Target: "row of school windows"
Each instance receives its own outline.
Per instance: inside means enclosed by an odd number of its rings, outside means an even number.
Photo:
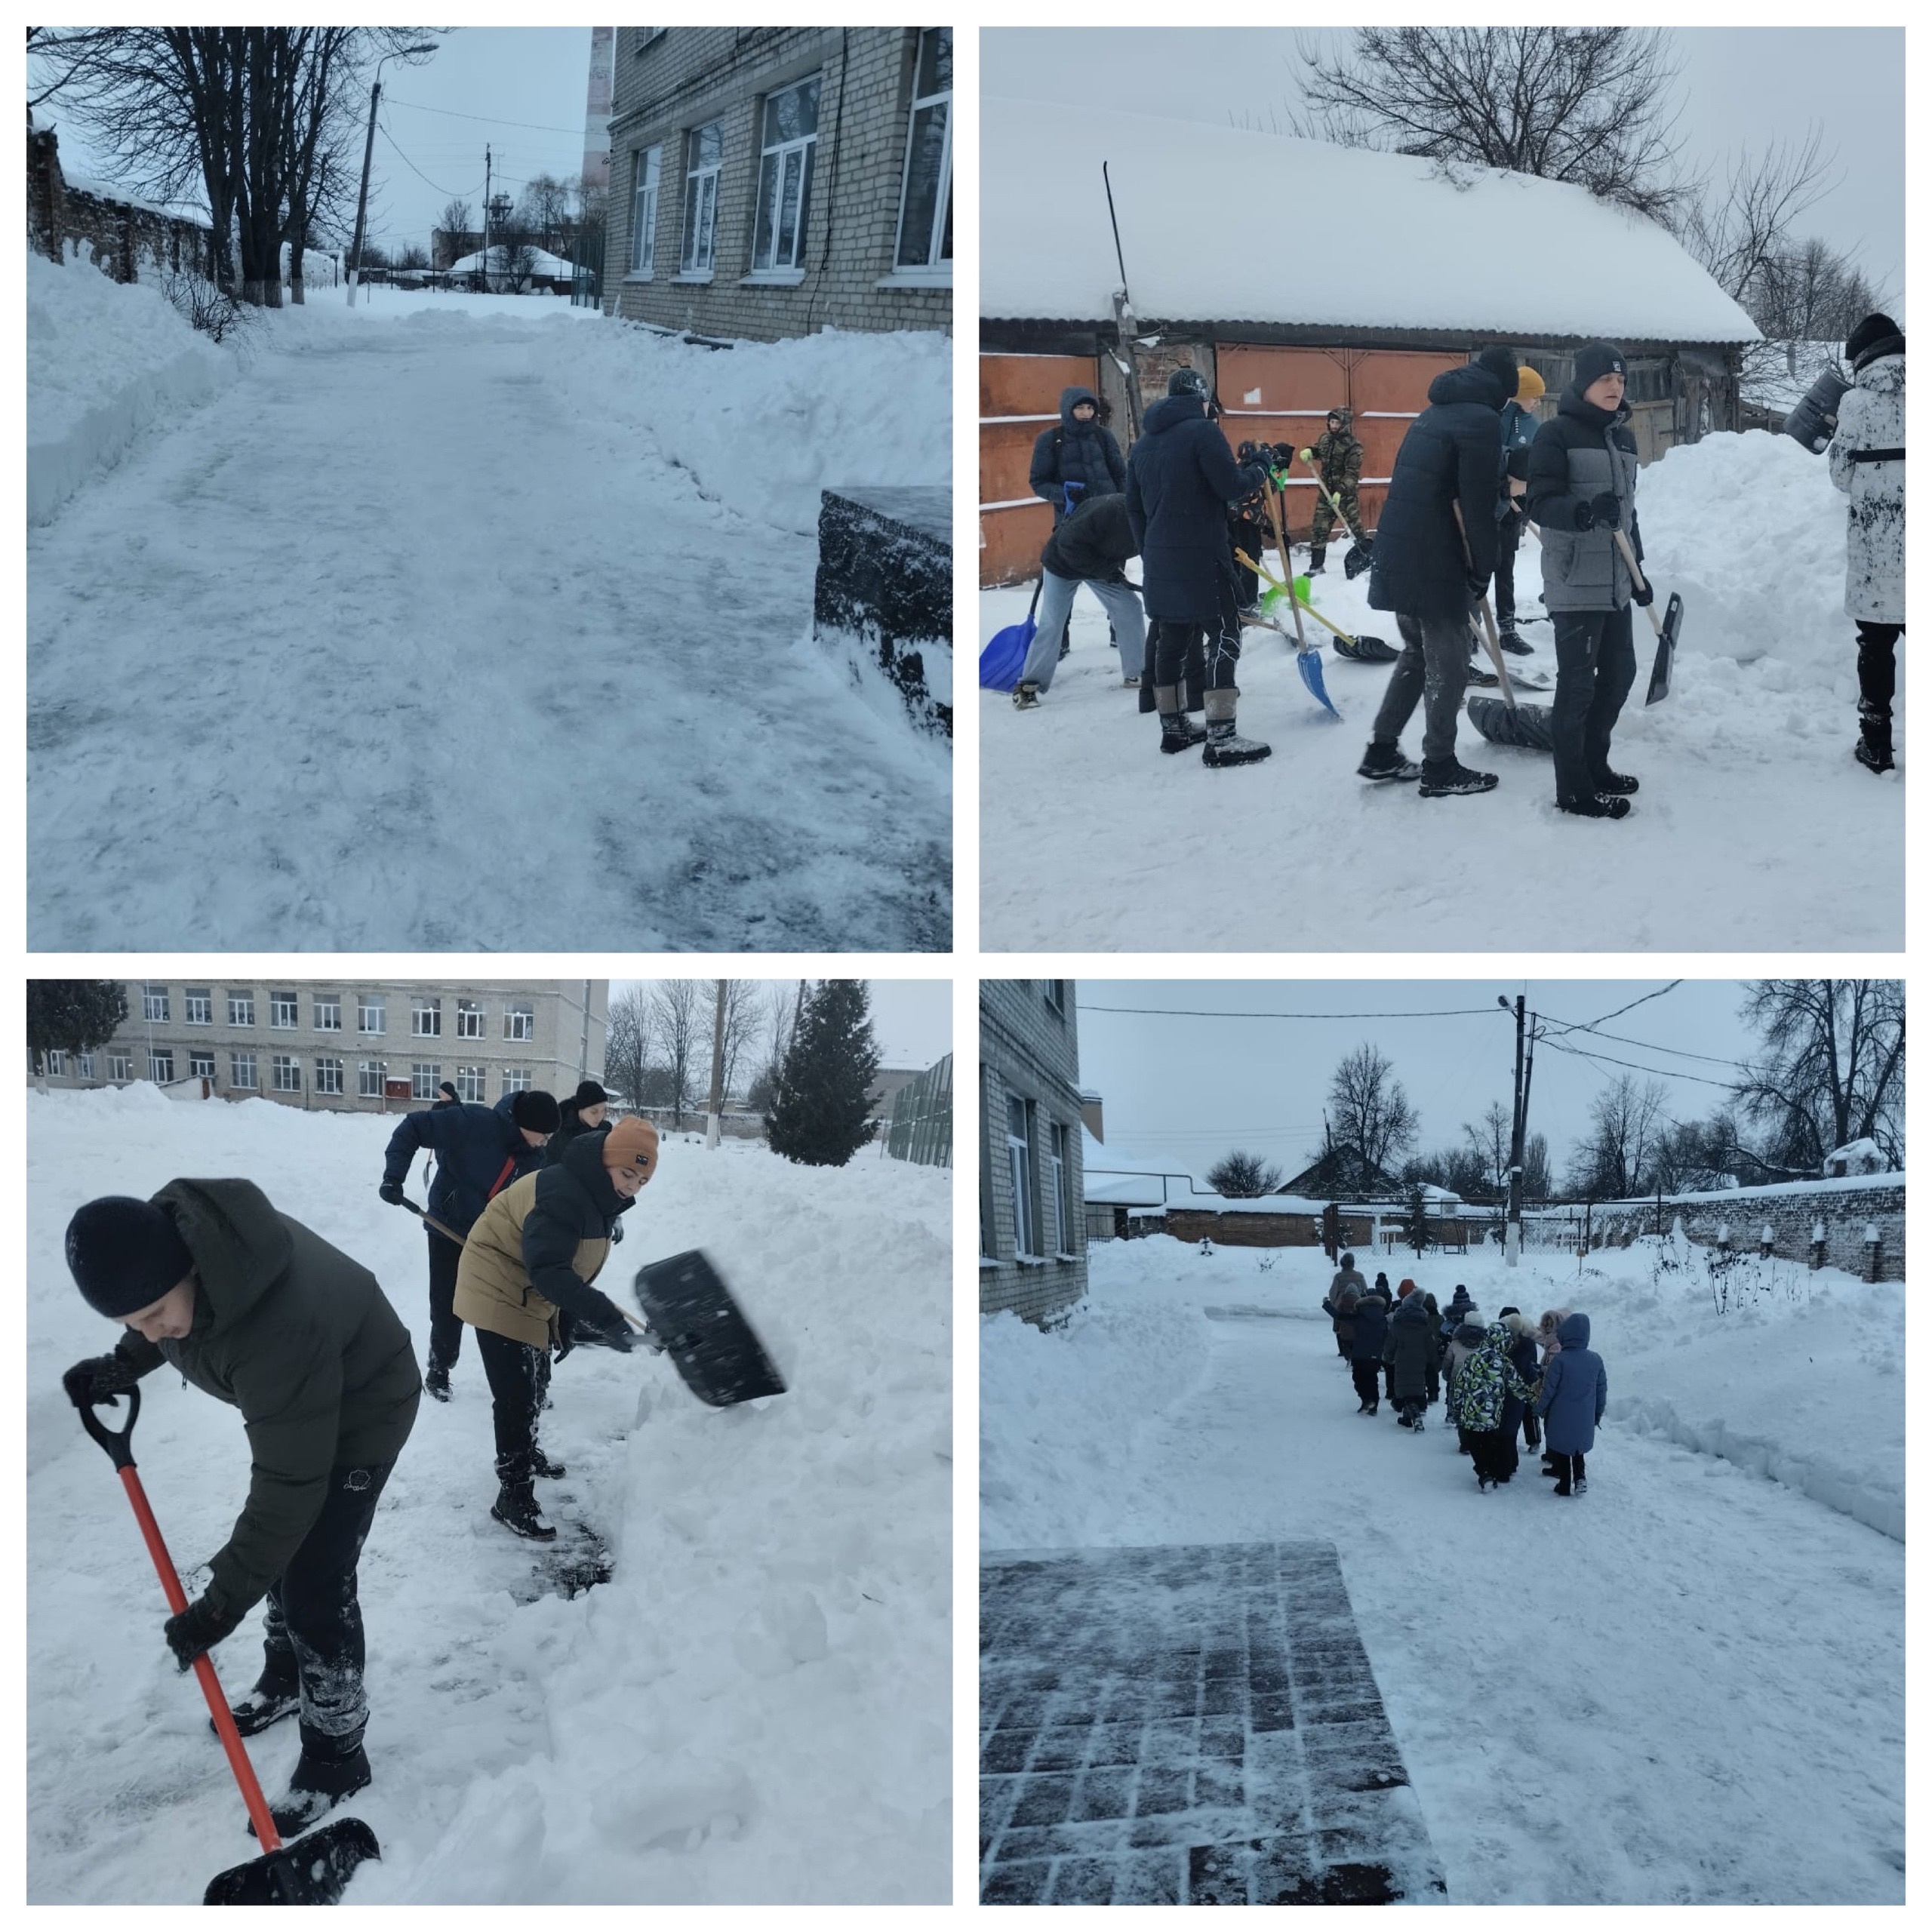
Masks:
[[[410,1002],[410,1032],[416,1037],[442,1037],[445,1002],[438,997],[419,996]],[[453,1038],[488,1038],[488,1010],[481,1001],[458,998],[453,1002]],[[343,1031],[344,1000],[338,994],[311,994],[311,1026],[316,1031]],[[358,1034],[380,1036],[387,1032],[387,1004],[383,995],[358,995],[355,1001]],[[510,1042],[534,1039],[535,1008],[527,1003],[513,1003],[503,1008],[502,1038]],[[300,1026],[300,995],[292,992],[271,992],[266,1001],[269,1028],[293,1030]],[[183,991],[183,1022],[192,1026],[214,1024],[214,989],[189,987]],[[230,1027],[252,1027],[257,1024],[257,999],[252,989],[226,992],[226,1022]],[[147,985],[143,989],[143,1020],[148,1023],[171,1023],[171,995],[166,986]]]
[[[1042,1146],[1036,1103],[1009,1092],[1006,1095],[1005,1146],[1008,1184],[1014,1203],[1014,1257],[1024,1260],[1074,1259],[1084,1251],[1084,1237],[1073,1198],[1072,1128],[1067,1122],[1049,1121]],[[997,1236],[988,1202],[982,1232],[982,1253],[997,1259]],[[1044,1161],[1035,1160],[1036,1149],[1044,1154]],[[1050,1247],[1044,1240],[1049,1232],[1053,1239]]]
[[[907,132],[894,266],[897,270],[937,269],[952,262],[951,28],[923,30]],[[748,272],[783,275],[802,272],[823,76],[820,74],[765,96],[759,104],[761,128],[756,203]],[[718,203],[723,172],[724,121],[720,118],[685,131],[682,138],[685,186],[678,273],[708,278],[715,269]],[[634,151],[631,277],[650,278],[655,273],[655,245],[663,163],[662,143]]]
[[[127,1083],[137,1078],[134,1051],[118,1048],[72,1055],[57,1049],[45,1055],[48,1074]],[[217,1079],[217,1056],[213,1051],[186,1049],[185,1072],[177,1072],[177,1054],[168,1047],[148,1049],[144,1078],[164,1085],[180,1078]],[[303,1091],[303,1063],[294,1055],[269,1056],[269,1091],[294,1094]],[[330,1097],[345,1094],[346,1063],[341,1057],[318,1057],[313,1060],[312,1091]],[[249,1051],[229,1053],[229,1088],[242,1092],[261,1091],[257,1055]],[[461,1100],[487,1102],[488,1067],[457,1066],[451,1078]],[[410,1068],[411,1097],[420,1100],[435,1100],[444,1075],[440,1064],[414,1063]],[[358,1098],[383,1099],[387,1068],[383,1062],[363,1060],[356,1066]],[[529,1068],[501,1069],[500,1095],[530,1089],[534,1081]],[[96,1071],[104,1063],[104,1076]]]

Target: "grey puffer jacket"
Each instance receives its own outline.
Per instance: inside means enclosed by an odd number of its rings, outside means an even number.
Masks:
[[[1630,600],[1633,584],[1611,528],[1595,522],[1590,506],[1598,495],[1614,492],[1619,500],[1620,528],[1640,563],[1644,554],[1634,503],[1638,467],[1635,438],[1626,426],[1627,407],[1613,414],[1586,402],[1573,390],[1564,392],[1557,417],[1540,428],[1531,448],[1526,513],[1540,530],[1544,605],[1549,611],[1620,611]]]
[[[1878,357],[1859,371],[1856,384],[1841,400],[1836,430],[1826,454],[1832,482],[1850,496],[1844,612],[1854,620],[1889,623],[1905,623],[1905,358],[1903,352]],[[1897,456],[1872,461],[1873,452],[1894,450]]]

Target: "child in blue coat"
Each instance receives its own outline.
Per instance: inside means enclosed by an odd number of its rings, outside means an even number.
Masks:
[[[1602,1419],[1607,1401],[1607,1374],[1601,1357],[1589,1348],[1591,1331],[1588,1315],[1577,1312],[1564,1318],[1555,1331],[1560,1348],[1547,1364],[1536,1407],[1545,1423],[1547,1451],[1556,1462],[1556,1495],[1564,1497],[1585,1493],[1585,1456],[1593,1449],[1595,1427]]]

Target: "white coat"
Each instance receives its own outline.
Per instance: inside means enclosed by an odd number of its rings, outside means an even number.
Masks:
[[[1849,495],[1845,612],[1855,620],[1900,625],[1905,622],[1905,465],[1902,457],[1878,462],[1853,460],[1858,452],[1905,447],[1905,358],[1903,352],[1878,358],[1859,373],[1855,386],[1841,399],[1836,431],[1827,453],[1832,482]]]

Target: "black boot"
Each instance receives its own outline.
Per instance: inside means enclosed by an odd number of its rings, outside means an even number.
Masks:
[[[1854,752],[1859,762],[1877,776],[1894,769],[1890,714],[1863,699],[1859,706],[1860,737]]]
[[[1271,747],[1265,743],[1243,738],[1236,733],[1235,718],[1237,693],[1230,688],[1211,690],[1206,695],[1207,740],[1202,758],[1204,765],[1217,768],[1255,763],[1271,755]]]
[[[446,1403],[451,1400],[451,1391],[448,1369],[432,1364],[426,1374],[423,1386],[426,1392],[438,1401]]]
[[[1154,694],[1161,728],[1161,751],[1164,754],[1182,753],[1200,744],[1206,737],[1204,727],[1198,728],[1181,708],[1180,687],[1174,685],[1154,687]]]
[[[1424,761],[1419,788],[1419,795],[1426,798],[1481,794],[1495,789],[1500,780],[1494,772],[1478,772],[1464,767],[1453,757],[1445,763],[1436,766]]]
[[[278,1833],[285,1840],[294,1838],[315,1823],[341,1801],[371,1785],[372,1776],[359,1730],[345,1739],[331,1738],[305,1724],[301,1726],[302,1749],[287,1794],[269,1809]],[[252,1820],[248,1829],[254,1835]]]
[[[561,1478],[567,1474],[566,1466],[551,1460],[539,1445],[533,1445],[532,1457],[532,1471],[534,1476],[549,1479]]]
[[[1639,781],[1634,777],[1622,774],[1605,767],[1592,777],[1591,783],[1594,793],[1601,797],[1626,796],[1635,794],[1640,789]]]
[[[1504,617],[1499,614],[1499,630],[1498,641],[1501,649],[1506,652],[1519,656],[1533,654],[1534,647],[1521,638],[1515,626],[1513,618]]]
[[[1572,798],[1558,798],[1559,812],[1591,818],[1620,820],[1629,816],[1632,810],[1628,798],[1589,794]]]
[[[504,1479],[491,1512],[493,1517],[515,1534],[530,1540],[546,1542],[555,1540],[556,1528],[543,1519],[530,1478],[526,1475],[519,1480]]]
[[[1419,780],[1422,775],[1422,767],[1403,755],[1398,743],[1382,744],[1371,741],[1358,769],[1358,776],[1373,782]]]
[[[300,1691],[296,1664],[291,1654],[285,1660],[278,1656],[266,1660],[261,1677],[245,1696],[231,1706],[231,1713],[241,1736],[254,1737],[300,1709]],[[210,1719],[211,1730],[216,1729],[213,1719]]]

